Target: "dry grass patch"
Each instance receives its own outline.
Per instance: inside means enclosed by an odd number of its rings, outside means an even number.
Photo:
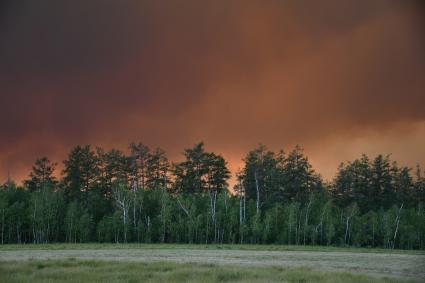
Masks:
[[[35,283],[46,282],[171,282],[290,282],[415,282],[413,281],[404,281],[400,279],[369,276],[338,272],[320,272],[305,268],[290,269],[277,267],[257,267],[225,266],[210,264],[182,264],[166,262],[145,263],[127,262],[83,261],[71,259],[67,260],[34,260],[22,262],[0,262],[0,282],[30,282]]]

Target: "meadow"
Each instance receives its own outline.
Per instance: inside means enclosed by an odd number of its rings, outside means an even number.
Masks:
[[[123,244],[48,244],[44,245],[4,245],[0,247],[0,282],[422,282],[425,278],[425,254],[419,251],[385,250],[327,247],[316,247],[260,245],[227,245]]]

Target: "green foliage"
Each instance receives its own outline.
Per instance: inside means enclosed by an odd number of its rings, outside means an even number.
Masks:
[[[286,155],[283,151],[273,152],[262,145],[246,154],[244,167],[238,175],[238,182],[233,191],[229,190],[227,181],[231,175],[222,156],[206,151],[203,142],[185,150],[183,162],[171,164],[161,149],[151,150],[141,143],[132,143],[129,148],[130,154],[114,149],[105,152],[101,147],[93,151],[90,146],[75,146],[65,161],[62,178],[56,180],[54,172],[56,165],[46,158],[38,159],[23,187],[17,186],[10,180],[0,187],[0,231],[1,243],[37,243],[68,242],[72,243],[93,242],[181,243],[218,244],[228,243],[348,246],[417,249],[425,249],[425,217],[424,200],[425,182],[419,167],[413,177],[409,168],[400,167],[387,156],[380,155],[373,159],[363,156],[359,159],[341,165],[334,181],[326,185],[314,170],[300,147],[296,147]]]
[[[226,181],[230,178],[230,173],[226,166],[226,162],[222,156],[207,152],[204,149],[204,145],[202,142],[195,145],[193,148],[185,149],[184,153],[186,161],[174,164],[174,168],[173,173],[175,177],[175,182],[174,187],[176,191],[187,193],[198,193],[198,194],[212,190],[221,190],[225,188],[227,184]]]

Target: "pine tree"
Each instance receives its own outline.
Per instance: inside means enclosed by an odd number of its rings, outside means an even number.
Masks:
[[[46,157],[43,157],[36,160],[34,166],[33,164],[32,170],[29,176],[30,178],[29,180],[25,180],[24,183],[30,192],[34,192],[36,191],[40,192],[48,188],[54,188],[57,183],[55,176],[53,175],[57,164],[52,162]]]

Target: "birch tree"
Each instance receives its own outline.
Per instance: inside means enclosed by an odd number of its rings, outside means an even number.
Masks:
[[[349,244],[350,232],[350,226],[352,219],[358,212],[358,207],[356,203],[355,203],[346,209],[345,220],[345,227],[344,244],[347,245]]]
[[[128,215],[131,199],[129,195],[129,191],[126,185],[120,182],[118,182],[113,188],[113,197],[117,208],[121,213],[122,224],[123,230],[123,234],[124,242],[127,242],[127,233]]]

